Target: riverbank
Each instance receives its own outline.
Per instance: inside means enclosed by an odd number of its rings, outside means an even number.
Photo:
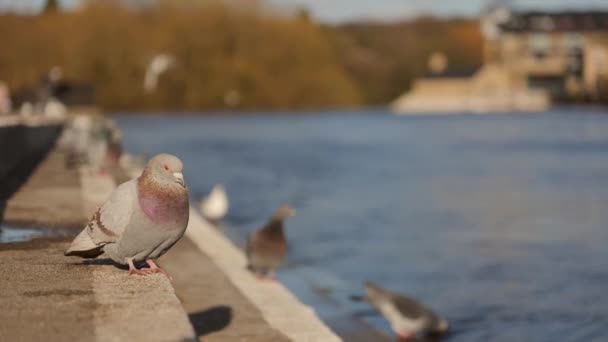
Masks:
[[[192,340],[194,335],[192,328],[170,282],[164,276],[158,275],[144,278],[128,277],[126,271],[101,261],[84,261],[62,256],[69,244],[72,236],[87,223],[90,208],[102,204],[86,194],[83,184],[96,184],[98,199],[106,196],[113,190],[114,184],[110,176],[93,175],[89,170],[65,169],[64,153],[53,149],[29,178],[7,202],[4,224],[14,227],[37,227],[49,230],[61,229],[63,233],[55,237],[52,232],[45,238],[19,242],[0,244],[0,263],[2,267],[0,306],[5,309],[0,312],[0,335],[9,340],[29,341],[54,340],[88,341],[161,340]]]
[[[7,308],[0,313],[0,335],[11,340],[30,341],[48,340],[99,341],[184,341],[188,340],[307,341],[335,341],[340,340],[317,319],[311,309],[299,303],[295,297],[286,298],[287,291],[281,284],[261,283],[245,271],[242,254],[193,210],[187,235],[158,262],[175,277],[172,283],[160,274],[143,277],[129,276],[125,270],[104,261],[88,261],[62,256],[72,237],[85,225],[90,215],[107,197],[116,185],[115,176],[98,174],[84,167],[68,169],[65,162],[65,153],[53,148],[31,175],[7,201],[4,224],[12,227],[38,227],[50,232],[46,238],[0,244],[0,261],[3,271],[0,280],[0,307]],[[265,301],[254,300],[255,295],[242,290],[265,293]],[[201,249],[206,240],[215,242]]]

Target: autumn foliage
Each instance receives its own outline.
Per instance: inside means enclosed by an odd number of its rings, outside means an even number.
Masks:
[[[396,98],[408,89],[413,79],[428,74],[427,64],[430,55],[436,52],[440,52],[447,56],[449,61],[449,69],[456,71],[473,69],[481,65],[482,39],[478,24],[475,20],[445,20],[429,17],[422,17],[414,20],[397,23],[353,23],[335,27],[329,27],[326,31],[333,46],[337,49],[340,59],[350,75],[359,86],[364,102],[370,104],[384,104]]]
[[[239,94],[234,109],[267,109],[348,107],[368,104],[385,103],[406,89],[413,78],[424,73],[428,54],[442,48],[456,65],[469,65],[479,62],[480,41],[476,26],[470,22],[451,22],[427,19],[397,24],[357,24],[338,26],[323,26],[300,14],[279,13],[260,2],[251,0],[201,1],[161,1],[155,5],[137,9],[126,7],[113,0],[90,1],[78,10],[31,16],[5,14],[0,16],[0,32],[3,44],[0,50],[0,80],[6,81],[14,89],[34,86],[52,66],[61,66],[67,79],[90,82],[96,85],[98,103],[108,110],[174,110],[191,111],[225,109],[227,94]],[[153,93],[146,93],[143,88],[144,73],[152,58],[159,53],[171,54],[175,60],[174,66],[161,75],[158,88]]]

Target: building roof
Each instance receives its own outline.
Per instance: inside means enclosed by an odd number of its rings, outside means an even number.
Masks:
[[[513,13],[510,19],[499,27],[505,32],[579,32],[602,31],[608,31],[608,12],[604,11],[589,11],[585,12],[535,12]]]
[[[479,67],[469,67],[471,68],[448,69],[441,73],[428,73],[423,76],[423,78],[428,79],[451,78],[468,78],[474,75],[479,69]]]

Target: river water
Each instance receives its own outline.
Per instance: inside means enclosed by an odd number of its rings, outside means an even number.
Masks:
[[[249,231],[261,225],[279,204],[290,203],[298,212],[287,224],[287,233],[292,247],[286,264],[277,277],[304,302],[314,306],[321,318],[349,341],[354,330],[376,330],[390,337],[389,325],[364,304],[349,302],[348,295],[362,292],[362,281],[368,279],[421,300],[451,322],[453,330],[447,341],[475,342],[480,341],[608,341],[608,112],[574,108],[539,114],[465,115],[398,117],[379,111],[315,113],[293,116],[258,114],[231,117],[159,116],[121,115],[117,123],[126,131],[125,147],[133,153],[173,152],[185,161],[185,175],[193,201],[201,198],[216,182],[225,184],[232,206],[222,229],[240,246]]]

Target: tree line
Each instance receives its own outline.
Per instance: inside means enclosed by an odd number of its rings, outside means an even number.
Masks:
[[[315,22],[303,11],[291,14],[279,12],[261,1],[187,1],[157,1],[152,5],[134,8],[115,0],[93,0],[74,11],[57,11],[54,5],[45,13],[34,16],[7,14],[0,15],[0,31],[4,45],[0,52],[0,80],[6,81],[13,90],[34,86],[53,66],[60,66],[66,79],[91,83],[96,86],[97,102],[106,110],[192,111],[229,109],[245,110],[278,109],[337,108],[385,104],[407,89],[414,78],[426,73],[427,58],[432,52],[441,51],[447,55],[453,67],[464,68],[480,64],[481,38],[475,21],[422,18],[400,23],[355,23],[340,25],[323,25]],[[170,55],[175,62],[159,77],[158,88],[147,93],[142,86],[146,70],[154,57],[160,54]]]

